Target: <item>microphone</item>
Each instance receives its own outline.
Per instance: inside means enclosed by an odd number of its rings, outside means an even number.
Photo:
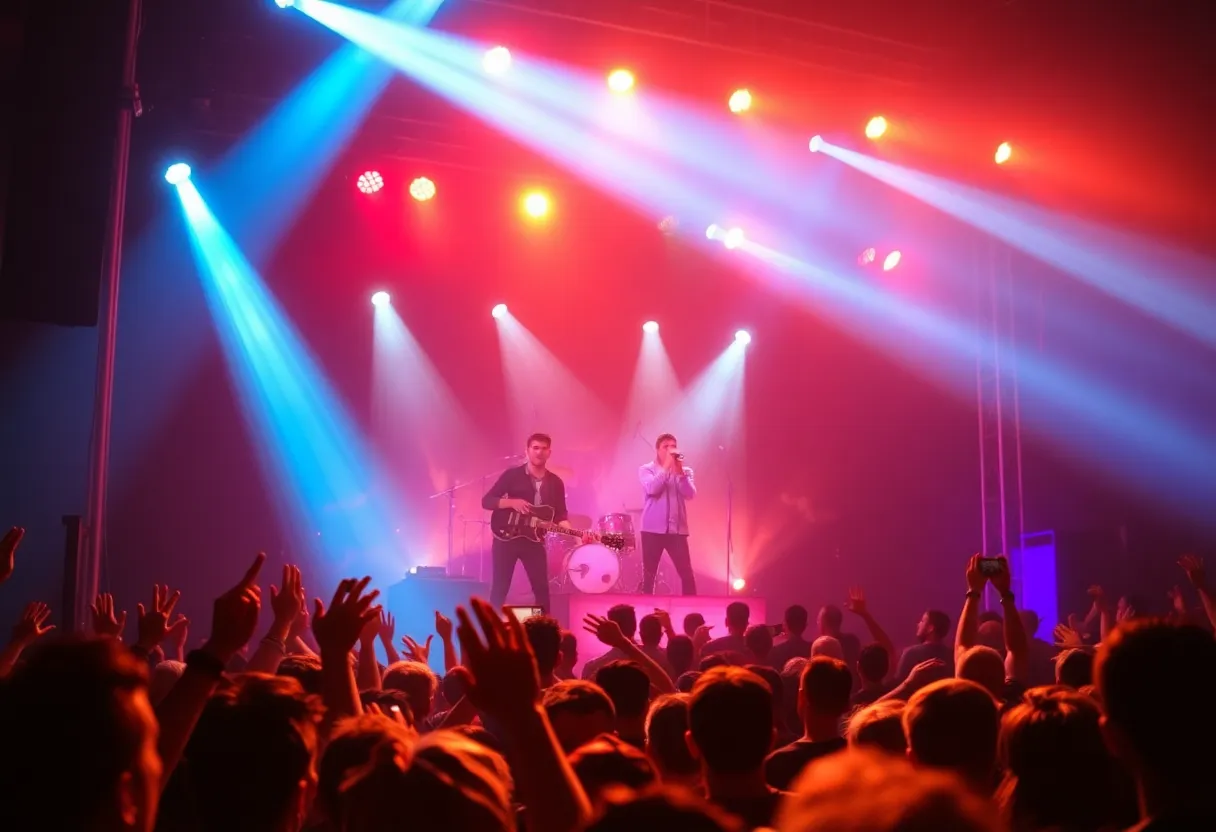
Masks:
[[[684,460],[684,455],[679,452],[671,452],[671,456],[677,460]]]

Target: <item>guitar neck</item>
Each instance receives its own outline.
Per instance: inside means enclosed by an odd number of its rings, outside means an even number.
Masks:
[[[547,531],[574,537],[583,537],[587,532],[571,528],[562,527],[553,521],[549,521],[543,524]]]

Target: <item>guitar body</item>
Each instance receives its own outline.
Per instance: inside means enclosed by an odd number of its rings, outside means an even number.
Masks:
[[[524,515],[512,509],[497,509],[491,513],[490,528],[492,535],[497,539],[505,541],[519,539],[524,539],[536,543],[543,543],[555,515],[555,509],[548,506],[533,506],[530,514]]]
[[[548,532],[576,539],[581,539],[590,533],[596,542],[618,553],[626,547],[625,535],[618,533],[599,533],[559,527],[554,521],[555,509],[548,506],[532,506],[529,514],[525,515],[512,509],[497,509],[491,513],[490,530],[495,539],[506,541],[521,539],[543,545]]]

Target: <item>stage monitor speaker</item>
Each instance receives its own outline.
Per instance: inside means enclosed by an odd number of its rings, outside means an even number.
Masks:
[[[489,585],[463,577],[410,576],[388,588],[385,607],[396,619],[397,650],[401,651],[400,636],[408,635],[423,644],[427,636],[435,633],[435,611],[440,611],[455,623],[455,610],[458,605],[468,606],[470,597],[489,598]],[[437,639],[433,642],[429,664],[439,675],[444,672],[442,648]]]
[[[0,193],[0,317],[71,326],[93,326],[97,322],[100,279],[102,273],[118,114],[123,105],[122,72],[129,0],[28,0],[18,31],[16,70],[6,77],[6,109],[0,150],[10,151],[0,164],[6,168],[6,185]]]

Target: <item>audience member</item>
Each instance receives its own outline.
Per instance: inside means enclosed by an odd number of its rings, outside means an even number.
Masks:
[[[646,753],[654,766],[661,782],[668,785],[679,785],[694,789],[701,789],[700,766],[690,753],[687,742],[689,695],[680,693],[661,696],[651,704],[646,721]]]
[[[617,624],[625,638],[632,641],[636,637],[637,627],[637,620],[635,608],[631,605],[625,604],[618,604],[609,608],[606,617]],[[626,654],[617,647],[612,647],[605,653],[586,662],[581,673],[582,679],[590,681],[594,680],[599,669],[610,662],[627,658]]]
[[[689,705],[689,749],[700,762],[707,795],[711,802],[740,817],[749,829],[770,826],[783,792],[769,787],[765,781],[764,762],[773,742],[772,694],[765,682],[756,675],[738,667],[721,667],[705,672],[694,686]]]
[[[701,657],[707,657],[716,654],[731,653],[746,655],[748,651],[745,636],[750,620],[750,608],[745,602],[735,601],[727,605],[725,619],[727,635],[712,640],[705,644],[701,651]]]
[[[667,661],[674,679],[678,679],[682,675],[692,669],[692,667],[696,652],[691,638],[684,635],[669,636],[666,652]]]
[[[854,706],[863,706],[873,703],[889,692],[893,686],[889,680],[891,657],[886,648],[882,644],[872,643],[862,648],[857,661],[857,674],[861,687],[853,694],[851,702]]]
[[[596,684],[582,680],[565,680],[544,691],[543,706],[562,750],[568,753],[603,733],[612,733],[615,729],[615,712],[613,703],[606,692]]]
[[[949,674],[953,676],[954,656],[954,645],[949,641],[950,621],[948,614],[939,610],[929,610],[924,613],[917,626],[916,637],[919,643],[905,649],[902,654],[894,677],[896,682],[901,682],[907,678],[913,668],[927,660],[937,660],[946,664],[949,669]]]
[[[804,667],[798,693],[799,709],[803,730],[802,738],[771,753],[765,763],[765,774],[768,784],[776,789],[787,790],[796,777],[811,760],[842,750],[846,745],[846,740],[841,736],[840,725],[842,716],[849,711],[852,677],[842,660],[821,656],[810,660]]]
[[[776,641],[770,654],[770,663],[780,672],[788,661],[795,658],[809,658],[811,645],[803,637],[808,624],[808,610],[800,605],[792,605],[786,609],[783,619],[785,635],[781,640]]]
[[[617,660],[601,667],[595,676],[595,682],[607,694],[613,705],[615,716],[615,732],[621,739],[639,749],[645,747],[645,720],[649,704],[650,682],[646,674],[634,661]]]
[[[532,616],[524,621],[524,628],[535,658],[540,676],[542,690],[551,687],[557,682],[555,671],[562,658],[561,650],[562,630],[556,619],[548,616]]]
[[[976,683],[961,679],[945,679],[930,684],[919,690],[909,699],[903,714],[903,724],[908,743],[908,756],[917,764],[951,771],[959,776],[979,794],[990,795],[995,785],[997,740],[999,721],[998,703],[991,693]]]
[[[641,750],[613,735],[605,734],[581,746],[569,755],[570,765],[593,804],[598,801],[605,790],[613,786],[625,786],[632,789],[639,789],[659,782],[655,770],[647,756]]]
[[[638,633],[641,651],[653,660],[670,676],[674,679],[675,675],[669,662],[667,652],[660,646],[663,636],[662,620],[656,614],[649,614],[642,617],[639,623]]]
[[[902,722],[902,717],[906,704],[903,700],[891,699],[865,706],[856,711],[849,719],[846,736],[849,747],[867,747],[905,756],[907,749],[907,741]]]
[[[843,612],[839,607],[832,605],[824,605],[819,611],[817,618],[817,625],[820,637],[828,636],[835,639],[841,645],[842,655],[836,658],[842,658],[851,669],[856,665],[861,649],[860,639],[855,634],[843,632]]]

